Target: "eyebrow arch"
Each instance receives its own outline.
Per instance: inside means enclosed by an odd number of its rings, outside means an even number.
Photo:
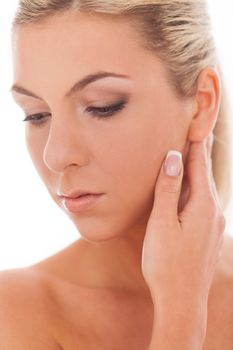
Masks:
[[[88,75],[84,77],[79,81],[66,93],[65,97],[69,97],[75,93],[75,92],[80,91],[86,87],[87,85],[92,83],[98,80],[109,77],[120,78],[131,79],[129,75],[119,74],[111,72],[100,71],[95,73]],[[42,100],[43,99],[32,92],[17,84],[15,84],[11,87],[10,91],[14,91],[18,93],[22,94]]]

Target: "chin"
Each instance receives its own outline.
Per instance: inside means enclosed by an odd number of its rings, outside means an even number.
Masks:
[[[119,227],[118,231],[117,228],[113,229],[112,227],[102,227],[102,229],[94,226],[92,224],[89,230],[86,226],[85,228],[81,225],[80,224],[76,226],[79,233],[82,238],[90,243],[102,243],[116,239],[125,234],[125,231],[121,231]],[[95,227],[94,229],[92,228]]]
[[[131,221],[125,217],[121,219],[119,216],[114,218],[110,221],[110,219],[94,217],[84,218],[80,218],[72,219],[79,233],[82,238],[90,243],[101,243],[124,237],[129,235],[133,235],[140,232],[144,236],[145,232],[148,219],[148,215],[145,217],[141,217]]]

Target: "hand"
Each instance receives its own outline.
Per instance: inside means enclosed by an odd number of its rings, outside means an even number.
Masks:
[[[183,164],[179,176],[170,176],[165,174],[162,166],[156,182],[153,208],[148,222],[142,250],[142,272],[145,280],[148,285],[152,295],[156,297],[156,302],[165,302],[179,299],[183,303],[185,298],[208,298],[209,291],[223,243],[223,235],[225,228],[225,219],[220,207],[212,173],[211,152],[211,138],[208,144],[206,138],[204,141],[191,143],[187,160],[186,168],[189,185],[189,197],[183,196],[187,202],[179,203],[184,170]]]

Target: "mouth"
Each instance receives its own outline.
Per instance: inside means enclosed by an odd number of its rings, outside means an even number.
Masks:
[[[59,195],[62,199],[74,199],[84,197],[90,195],[99,195],[104,193],[94,193],[83,190],[75,190],[77,191],[73,191],[66,193],[61,192]]]
[[[84,193],[86,194],[82,194],[77,196],[61,196],[61,198],[67,200],[67,199],[70,200],[75,200],[80,198],[84,198],[85,196],[85,198],[95,196],[99,196],[103,194],[101,193]]]
[[[62,196],[62,202],[65,208],[69,211],[73,213],[77,213],[85,211],[92,208],[103,196],[103,193],[97,194],[89,193],[85,193],[87,194],[82,194],[78,196],[74,197],[70,197]]]

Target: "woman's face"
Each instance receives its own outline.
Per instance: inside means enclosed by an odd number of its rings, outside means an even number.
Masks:
[[[54,16],[44,23],[27,25],[16,28],[13,37],[14,83],[18,85],[13,90],[13,96],[27,116],[43,112],[45,116],[39,124],[26,123],[26,143],[33,162],[54,201],[64,210],[74,223],[82,236],[91,241],[105,240],[136,231],[140,224],[145,223],[152,208],[157,175],[168,150],[173,149],[184,152],[190,120],[190,109],[188,103],[177,99],[167,80],[164,65],[157,57],[146,51],[140,46],[136,32],[127,21],[102,15],[65,12],[62,16]],[[61,192],[68,193],[76,189],[105,194],[94,207],[84,212],[74,213],[67,210],[59,196]],[[107,77],[93,81],[84,87],[70,90],[74,85],[86,76],[99,72],[110,72],[128,77]],[[97,112],[101,118],[90,107],[97,108],[118,104],[110,116],[104,111]]]

